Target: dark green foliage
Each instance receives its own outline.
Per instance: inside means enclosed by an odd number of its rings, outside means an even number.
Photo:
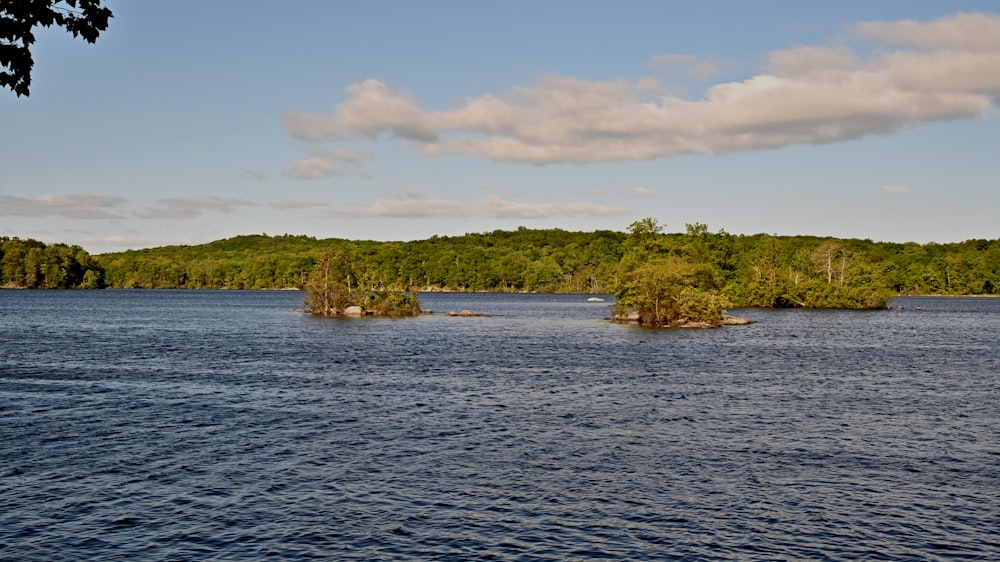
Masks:
[[[0,287],[11,288],[61,288],[101,288],[105,286],[104,271],[97,261],[79,246],[70,246],[63,244],[47,245],[37,240],[0,237]]]
[[[715,260],[712,245],[712,238],[703,224],[688,225],[687,234],[680,238],[665,236],[654,219],[648,218],[631,224],[628,237],[624,242],[625,253],[620,263],[619,281],[612,290],[617,302],[615,312],[616,318],[627,318],[648,326],[673,326],[695,322],[710,325],[720,325],[730,301],[717,291],[722,273]]]
[[[588,233],[570,232],[557,229],[539,230],[520,229],[514,232],[498,231],[452,237],[433,237],[423,241],[389,242],[323,240],[302,236],[242,236],[199,246],[174,246],[102,255],[99,259],[106,269],[108,282],[113,287],[176,288],[225,288],[248,289],[304,288],[307,276],[330,249],[348,252],[374,276],[385,284],[429,290],[574,292],[607,292],[615,274],[624,234],[608,231]]]
[[[75,37],[79,36],[90,43],[94,43],[102,31],[107,29],[112,14],[111,10],[101,5],[103,0],[0,0],[0,67],[5,68],[0,73],[0,87],[10,88],[17,96],[29,96],[31,73],[34,63],[31,51],[35,38],[32,30],[36,26],[50,27],[55,25],[64,29]]]
[[[250,289],[303,288],[316,263],[331,249],[349,250],[384,285],[431,290],[575,292],[607,293],[637,281],[623,273],[641,266],[653,255],[660,261],[672,256],[673,262],[653,261],[653,267],[666,266],[668,274],[682,277],[683,286],[726,297],[736,306],[878,308],[891,295],[961,295],[996,294],[1000,289],[1000,240],[973,240],[953,244],[879,243],[868,240],[832,239],[807,236],[734,235],[721,231],[713,234],[697,222],[682,233],[642,232],[641,237],[627,240],[625,232],[569,232],[557,229],[497,231],[406,242],[322,240],[304,236],[242,236],[198,246],[174,246],[94,256],[105,272],[103,279],[111,287]]]
[[[894,295],[967,295],[996,294],[1000,285],[1000,240],[973,240],[953,244],[877,243],[870,240],[818,238],[809,236],[731,235],[723,231],[713,235],[701,224],[688,225],[685,234],[662,234],[651,218],[633,224],[630,239],[624,242],[625,256],[622,260],[622,278],[615,291],[620,303],[634,311],[645,310],[643,321],[656,324],[673,321],[673,317],[690,318],[700,309],[715,317],[717,305],[705,308],[706,295],[723,296],[737,306],[869,309],[885,307]],[[691,303],[684,313],[681,309],[682,287],[690,288],[686,296]],[[675,304],[663,313],[663,298]]]
[[[318,258],[332,245],[353,243],[333,240],[321,241],[305,236],[284,236],[248,235],[197,246],[172,246],[102,255],[97,257],[105,268],[107,282],[111,287],[133,288],[251,289],[302,288],[307,274],[312,270]]]
[[[887,280],[884,256],[878,249],[881,245],[868,241],[821,239],[809,237],[791,237],[781,238],[765,235],[747,238],[753,248],[745,253],[742,264],[727,288],[734,301],[746,306],[783,308],[790,307],[823,308],[883,308],[897,291],[892,289]]]

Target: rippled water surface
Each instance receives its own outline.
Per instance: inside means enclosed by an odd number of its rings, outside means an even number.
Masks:
[[[740,310],[759,323],[708,331],[650,330],[606,323],[607,303],[588,303],[582,295],[426,294],[422,303],[439,313],[410,319],[325,319],[302,315],[296,292],[110,291],[0,291],[0,558],[7,560],[233,560],[315,558],[368,560],[849,559],[908,560],[1000,559],[1000,299],[902,299],[903,310],[869,312]],[[440,313],[465,308],[494,315],[457,319]]]

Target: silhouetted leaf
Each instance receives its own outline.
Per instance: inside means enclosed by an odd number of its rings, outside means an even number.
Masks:
[[[48,27],[55,25],[62,27],[75,37],[82,36],[88,43],[94,43],[102,31],[106,30],[113,15],[111,10],[102,6],[103,0],[0,0],[0,65],[4,70],[0,72],[0,87],[10,88],[19,97],[29,95],[30,75],[34,64],[29,47],[36,41],[32,29],[36,26]]]

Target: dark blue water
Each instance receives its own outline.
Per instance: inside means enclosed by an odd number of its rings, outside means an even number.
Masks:
[[[604,322],[608,303],[588,303],[583,295],[424,294],[423,303],[439,313],[413,319],[324,319],[300,313],[301,293],[177,291],[0,291],[0,558],[7,560],[235,560],[316,558],[346,560],[733,560],[921,560],[1000,559],[1000,299],[903,299],[904,311],[734,311],[759,321],[755,325],[704,331],[648,330]],[[494,316],[454,319],[440,313],[466,308]]]

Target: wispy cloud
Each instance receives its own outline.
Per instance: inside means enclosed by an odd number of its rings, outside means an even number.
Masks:
[[[324,208],[328,206],[328,202],[310,199],[287,198],[283,198],[270,204],[272,208],[285,210],[286,209],[307,209]]]
[[[406,141],[426,156],[469,155],[497,161],[539,164],[646,160],[686,154],[712,154],[781,148],[789,145],[843,142],[871,135],[891,133],[938,121],[984,117],[1000,96],[1000,15],[959,14],[931,21],[870,22],[853,25],[844,44],[803,46],[771,53],[768,67],[742,81],[716,83],[692,100],[678,96],[658,78],[646,77],[631,80],[591,81],[553,75],[500,92],[467,99],[452,108],[438,111],[426,110],[413,93],[373,78],[348,86],[345,98],[330,114],[290,111],[282,119],[287,135],[308,142],[378,141],[383,134]],[[661,70],[698,64],[690,55],[658,55],[649,62]],[[875,49],[850,48],[851,41],[874,41]]]
[[[354,175],[365,178],[370,177],[366,165],[371,156],[370,152],[340,147],[307,146],[304,150],[308,156],[304,158],[289,161],[282,171],[283,176],[301,179],[316,179],[337,176]]]
[[[96,246],[108,248],[126,248],[159,247],[173,245],[190,244],[194,243],[194,239],[190,238],[173,237],[163,238],[156,238],[134,235],[121,235],[115,234],[101,237],[87,239],[82,242],[87,247],[92,246]]]
[[[677,54],[662,54],[654,56],[647,62],[647,66],[658,71],[666,73],[672,73],[678,70],[682,71],[689,76],[698,80],[706,80],[719,72],[719,64],[712,60],[699,58],[693,55]]]
[[[12,196],[0,196],[0,216],[36,217],[57,216],[69,219],[108,220],[124,219],[122,214],[115,210],[127,201],[122,197],[97,194],[71,194],[67,195],[47,194],[32,198],[28,198]]]
[[[636,187],[628,190],[628,194],[633,197],[638,198],[651,198],[656,197],[656,193],[648,188],[642,187]]]
[[[588,197],[613,197],[644,198],[651,198],[656,196],[656,192],[644,187],[633,187],[635,188],[619,189],[596,188],[580,189],[564,189],[559,191],[564,193]]]
[[[313,157],[293,160],[287,163],[283,169],[282,174],[287,177],[292,177],[300,179],[314,179],[340,175],[334,163],[328,160]]]
[[[910,188],[900,186],[884,185],[881,190],[883,194],[893,196],[906,196],[911,195],[915,192]]]
[[[270,174],[264,171],[260,170],[247,169],[239,176],[243,179],[248,179],[257,180],[261,181],[270,179]]]
[[[542,218],[576,216],[608,216],[629,214],[630,210],[619,207],[608,207],[585,203],[558,204],[554,203],[524,203],[508,201],[495,196],[490,196],[477,202],[467,203],[452,200],[434,199],[425,199],[421,197],[381,198],[365,207],[331,206],[328,212],[333,215],[348,217],[465,217],[518,218]]]
[[[422,191],[412,186],[404,185],[399,189],[399,195],[405,198],[418,199],[425,197]]]
[[[146,207],[132,212],[136,217],[144,219],[178,219],[195,218],[208,211],[231,213],[240,207],[255,206],[253,202],[245,199],[237,198],[203,197],[194,197],[190,198],[167,198],[159,199],[160,207]]]

